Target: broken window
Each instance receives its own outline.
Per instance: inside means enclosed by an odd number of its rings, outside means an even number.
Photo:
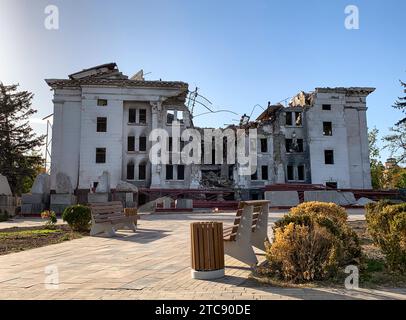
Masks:
[[[322,106],[322,110],[329,111],[331,110],[331,104],[323,104]]]
[[[96,163],[105,163],[106,161],[106,148],[96,148]]]
[[[97,132],[107,132],[107,118],[105,117],[97,117]]]
[[[135,137],[133,136],[128,136],[127,143],[127,150],[130,152],[134,152],[135,150]]]
[[[185,166],[183,165],[178,165],[177,168],[177,180],[184,180],[185,170]]]
[[[135,123],[136,121],[136,109],[129,109],[129,117],[128,122],[131,123]]]
[[[146,124],[146,109],[140,109],[139,112],[139,123],[142,124]]]
[[[166,165],[166,180],[173,180],[173,165]]]
[[[293,181],[294,179],[294,167],[292,165],[288,165],[287,168],[287,180],[289,181]]]
[[[299,181],[303,181],[305,180],[304,165],[300,165],[297,167],[298,171],[298,179]]]
[[[326,136],[332,136],[332,122],[323,122],[323,135]]]
[[[268,180],[268,166],[262,166],[261,169],[261,179],[264,180]]]
[[[167,110],[167,121],[166,119],[167,124],[170,124],[170,126],[175,119],[175,111],[173,110]]]
[[[293,148],[293,140],[291,139],[285,139],[286,152],[289,153],[294,151]]]
[[[146,151],[146,137],[142,136],[140,137],[139,138],[139,151],[144,151],[142,152]]]
[[[295,112],[295,122],[296,126],[302,126],[302,112]]]
[[[324,151],[325,159],[325,164],[334,164],[334,151],[332,150],[326,150]]]
[[[292,121],[292,112],[288,112],[284,113],[286,114],[286,124],[287,126],[291,126],[293,124]]]
[[[145,180],[146,178],[146,165],[144,164],[140,164],[138,168],[139,170],[138,175],[138,179],[141,180]]]
[[[106,99],[98,99],[97,102],[97,106],[107,106],[108,102]]]
[[[256,170],[255,173],[251,175],[251,180],[254,181],[258,180],[258,175]]]
[[[268,147],[267,140],[266,138],[262,138],[261,140],[260,138],[260,143],[261,153],[265,153],[268,152]]]
[[[127,165],[127,180],[134,180],[135,175],[134,174],[135,170],[134,169],[135,167],[133,162],[129,162]]]
[[[326,186],[327,188],[336,189],[338,188],[338,186],[337,182],[326,182]]]

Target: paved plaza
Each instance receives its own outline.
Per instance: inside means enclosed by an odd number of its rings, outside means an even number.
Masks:
[[[355,290],[324,288],[282,288],[258,284],[249,278],[250,270],[247,266],[226,255],[226,277],[213,281],[193,280],[190,274],[190,239],[189,226],[191,222],[211,220],[232,223],[235,213],[219,213],[215,214],[195,213],[186,214],[166,214],[142,215],[137,233],[120,231],[117,238],[87,237],[17,253],[0,256],[0,299],[406,299],[406,288],[370,290],[363,289]],[[0,223],[0,228],[15,226],[30,226],[38,224],[40,220],[26,219]],[[350,210],[350,219],[354,220],[363,219],[363,210]],[[56,275],[55,270],[59,278],[59,286],[47,286],[43,284]],[[270,222],[273,222],[284,214],[280,211],[270,213]],[[258,259],[263,262],[265,254],[258,252]],[[271,223],[268,230],[271,234]]]

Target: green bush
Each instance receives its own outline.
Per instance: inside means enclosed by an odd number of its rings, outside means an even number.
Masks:
[[[344,209],[336,205],[316,202],[302,204],[290,210],[290,212],[277,222],[274,227],[274,239],[267,249],[267,259],[269,263],[269,273],[284,280],[298,282],[327,279],[337,275],[339,268],[351,264],[358,264],[361,256],[361,247],[356,233],[345,223],[347,215]]]
[[[7,211],[5,209],[4,213],[1,209],[0,212],[0,222],[8,221],[9,219],[9,215]]]
[[[72,229],[72,230],[77,231],[85,231],[89,230],[90,225],[91,215],[90,208],[86,206],[82,205],[72,205],[74,206],[70,206],[65,209],[62,215],[63,221],[67,222]]]
[[[406,203],[393,205],[386,201],[381,201],[375,204],[371,204],[367,205],[366,210],[367,210],[366,217],[369,232],[375,244],[380,247],[385,256],[386,263],[389,269],[393,271],[398,271],[402,273],[406,273]]]

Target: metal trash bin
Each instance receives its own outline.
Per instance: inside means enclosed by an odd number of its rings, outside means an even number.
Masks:
[[[192,278],[204,280],[220,278],[224,276],[224,254],[223,231],[223,222],[196,222],[190,224],[191,234],[191,257],[192,269],[191,274]]]

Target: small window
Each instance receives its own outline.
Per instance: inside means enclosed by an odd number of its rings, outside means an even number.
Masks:
[[[332,122],[323,122],[323,135],[326,136],[332,136]]]
[[[146,109],[140,109],[139,112],[139,123],[142,124],[146,124]]]
[[[131,123],[135,123],[136,121],[136,109],[129,109],[129,118],[128,122]]]
[[[262,180],[268,180],[268,166],[262,166],[261,169],[261,176]]]
[[[257,171],[255,173],[251,175],[251,180],[254,181],[258,180],[258,176]]]
[[[139,170],[138,177],[139,175],[139,180],[146,180],[146,165],[144,164],[140,164],[138,168]]]
[[[338,186],[337,182],[326,182],[326,186],[327,188],[336,189],[338,188]]]
[[[293,148],[293,140],[291,139],[285,139],[286,152],[289,153],[294,151]]]
[[[168,151],[171,152],[173,148],[173,141],[172,137],[169,137],[168,140]]]
[[[287,180],[289,181],[293,181],[294,179],[294,167],[292,165],[288,165],[287,168]]]
[[[303,181],[305,180],[304,169],[304,165],[299,165],[298,168],[298,180]]]
[[[173,180],[173,165],[166,165],[166,180]]]
[[[265,153],[268,152],[268,147],[267,140],[266,138],[262,138],[261,140],[260,138],[261,153]]]
[[[183,112],[184,111],[177,111],[177,120],[182,124],[184,123]]]
[[[331,110],[331,105],[329,104],[323,104],[322,106],[322,110],[329,111]]]
[[[292,121],[292,112],[286,112],[286,124],[287,126],[291,126],[293,124]]]
[[[107,118],[105,117],[97,117],[97,132],[107,132]]]
[[[228,168],[228,176],[229,180],[233,180],[234,178],[234,169],[233,165],[229,165]]]
[[[180,180],[184,180],[185,170],[185,166],[183,165],[178,165],[177,168],[177,179]]]
[[[303,139],[297,139],[297,147],[296,151],[298,152],[302,152],[304,151],[303,144]]]
[[[127,180],[134,180],[135,175],[134,174],[134,163],[131,162],[127,164]]]
[[[324,151],[325,157],[325,164],[334,164],[334,151],[332,150],[326,150]]]
[[[134,152],[135,150],[135,138],[134,136],[130,136],[128,137],[127,150],[130,152]]]
[[[107,106],[108,102],[106,99],[98,99],[97,102],[97,106]]]
[[[302,126],[302,112],[295,112],[295,125],[298,126]]]
[[[167,124],[172,124],[172,123],[175,119],[175,111],[173,110],[168,110],[167,113]]]
[[[96,148],[96,163],[105,163],[106,161],[106,148]]]
[[[139,138],[139,151],[144,151],[142,152],[146,151],[146,137],[143,136]]]

